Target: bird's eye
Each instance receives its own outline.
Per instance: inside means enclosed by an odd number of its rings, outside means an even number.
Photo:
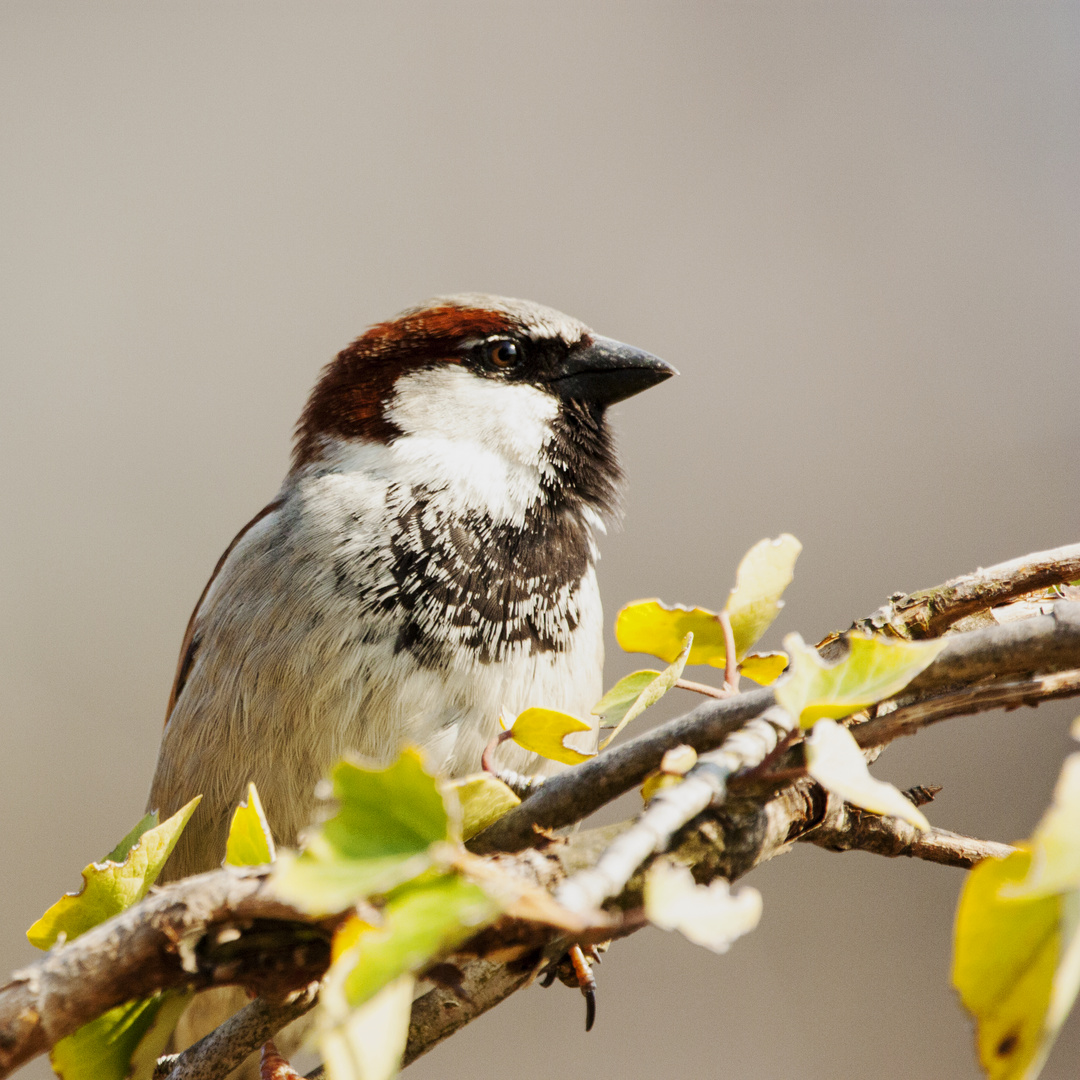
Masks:
[[[519,346],[514,341],[505,339],[488,343],[487,349],[487,359],[493,367],[504,370],[514,367],[520,360],[522,355]]]

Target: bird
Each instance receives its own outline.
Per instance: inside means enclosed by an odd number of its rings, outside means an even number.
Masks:
[[[291,466],[275,498],[246,524],[224,551],[196,605],[184,635],[147,807],[163,816],[202,796],[161,877],[170,881],[217,867],[223,858],[229,819],[250,781],[255,783],[276,841],[293,845],[315,814],[317,785],[341,756],[352,753],[385,765],[405,746],[417,747],[430,769],[449,778],[475,772],[501,716],[539,705],[585,717],[602,692],[603,618],[596,573],[600,537],[619,513],[623,482],[607,408],[672,376],[676,369],[650,353],[597,334],[578,320],[534,302],[467,292],[433,299],[368,328],[323,369],[296,425]],[[508,768],[544,771],[541,760],[512,745],[502,752]]]

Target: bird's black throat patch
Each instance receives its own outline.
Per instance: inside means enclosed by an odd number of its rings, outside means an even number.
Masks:
[[[460,648],[484,664],[501,660],[513,646],[523,643],[527,652],[565,651],[579,622],[577,590],[594,561],[594,543],[588,523],[570,511],[540,504],[529,511],[523,524],[500,523],[483,514],[451,515],[441,509],[436,493],[412,490],[400,503],[389,553],[391,573],[398,589],[384,600],[387,609],[398,608],[402,617],[395,648],[409,651],[422,666],[441,666],[453,661],[453,653]]]
[[[594,529],[597,518],[616,516],[621,474],[602,413],[569,402],[556,420],[549,449],[550,473],[542,484],[540,496],[519,522],[499,522],[482,513],[453,514],[437,489],[392,490],[389,501],[394,505],[395,519],[389,559],[397,594],[385,597],[386,611],[398,605],[403,616],[395,649],[408,650],[425,667],[449,663],[458,648],[486,663],[501,661],[515,645],[529,653],[566,651],[580,620],[579,587],[596,560]]]

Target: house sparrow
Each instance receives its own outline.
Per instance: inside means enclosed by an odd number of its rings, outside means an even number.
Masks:
[[[277,496],[243,528],[221,557],[192,615],[183,642],[148,806],[165,816],[199,793],[204,797],[168,862],[167,879],[212,869],[222,860],[230,815],[252,780],[258,787],[272,832],[280,842],[292,844],[313,815],[316,784],[346,751],[387,762],[405,745],[420,747],[429,766],[450,777],[477,770],[502,706],[512,714],[537,704],[584,716],[602,692],[602,612],[595,574],[596,538],[617,506],[621,478],[605,408],[671,376],[675,369],[649,354],[595,334],[573,318],[529,302],[475,293],[438,298],[369,329],[325,367],[298,422],[292,466]],[[506,751],[506,765],[521,769],[537,763],[526,751]]]
[[[191,617],[182,647],[148,806],[167,816],[197,794],[204,796],[166,867],[165,880],[216,868],[223,856],[229,820],[249,781],[256,782],[274,838],[291,844],[313,816],[316,784],[348,751],[386,762],[407,744],[420,747],[429,766],[449,776],[477,770],[500,713],[541,705],[585,716],[602,691],[602,612],[595,574],[596,538],[617,506],[621,477],[604,411],[609,406],[669,377],[675,370],[652,355],[597,335],[575,319],[534,303],[485,295],[442,297],[372,327],[326,366],[298,422],[292,466],[276,498],[245,526],[222,555]],[[199,995],[178,1026],[174,1042],[182,1048],[212,1029],[245,1002],[242,990],[224,988]],[[537,765],[534,755],[507,748],[505,764],[518,770]],[[243,1076],[259,1075],[251,1059]]]

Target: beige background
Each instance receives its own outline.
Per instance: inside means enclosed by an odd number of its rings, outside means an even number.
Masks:
[[[547,302],[676,363],[683,376],[617,411],[631,487],[625,529],[606,543],[601,577],[609,614],[636,595],[719,604],[748,545],[788,529],[806,545],[774,642],[794,628],[811,639],[869,612],[889,594],[1080,536],[1077,486],[1080,313],[1080,11],[1076,4],[891,3],[71,3],[9,0],[0,7],[3,323],[0,374],[0,763],[0,968],[30,959],[22,929],[140,816],[183,625],[209,571],[232,533],[274,493],[285,467],[291,426],[319,367],[368,323],[438,291],[485,289]],[[580,997],[562,988],[529,990],[414,1067],[413,1077],[963,1078],[975,1077],[969,1028],[947,985],[951,915],[962,875],[942,868],[802,848],[752,876],[766,903],[761,928],[721,958],[651,930],[613,950],[601,971],[599,1026],[586,1038]],[[877,772],[900,783],[945,783],[933,822],[1003,840],[1028,833],[1046,803],[1078,704],[949,723],[889,752]],[[1080,1022],[1073,1018],[1044,1075],[1077,1076]],[[636,664],[612,651],[608,682]]]

